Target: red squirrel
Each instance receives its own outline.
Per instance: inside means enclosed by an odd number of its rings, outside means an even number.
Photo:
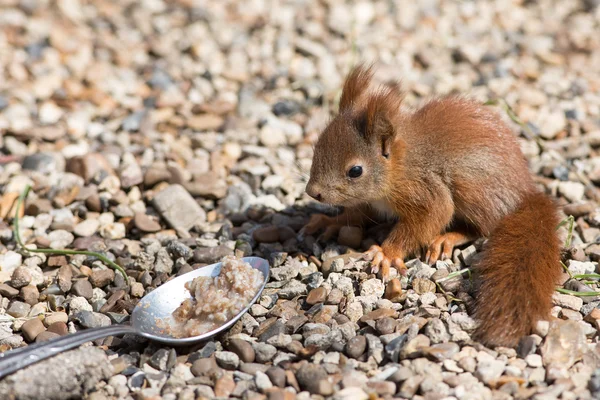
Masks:
[[[481,237],[487,238],[481,258],[473,268],[482,282],[477,294],[474,316],[479,322],[474,338],[488,345],[516,346],[521,337],[530,333],[535,323],[550,316],[552,293],[561,273],[559,240],[556,230],[559,220],[558,211],[552,200],[536,188],[515,136],[499,115],[488,107],[459,96],[450,96],[433,99],[414,112],[401,109],[403,97],[399,84],[386,84],[372,90],[373,67],[358,66],[350,72],[344,84],[337,114],[318,138],[306,191],[308,195],[320,202],[345,207],[338,217],[315,214],[304,229],[310,235],[324,228],[326,238],[333,236],[345,225],[362,226],[374,217],[396,221],[387,238],[380,246],[373,246],[364,254],[374,273],[380,272],[382,279],[388,279],[390,266],[405,272],[404,258],[426,252],[425,261],[431,263],[451,257],[453,249]]]

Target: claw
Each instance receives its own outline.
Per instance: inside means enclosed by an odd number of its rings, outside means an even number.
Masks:
[[[473,239],[458,232],[450,232],[439,236],[430,244],[425,257],[425,263],[432,265],[434,263],[438,260],[442,260],[451,259],[454,247],[467,243]]]
[[[405,266],[402,257],[390,257],[386,256],[386,252],[379,246],[373,245],[367,252],[363,253],[363,260],[370,261],[371,267],[371,273],[378,274],[381,270],[381,277],[385,282],[389,277],[390,266],[396,268],[401,274],[405,274],[406,267]]]

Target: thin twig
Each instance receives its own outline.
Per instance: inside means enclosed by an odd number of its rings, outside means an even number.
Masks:
[[[21,239],[19,227],[19,215],[21,207],[31,189],[31,185],[27,185],[19,197],[15,214],[13,232],[17,243],[21,249],[31,253],[57,254],[62,255],[84,255],[97,258],[112,268],[120,272],[123,276],[127,284],[129,284],[129,279],[124,269],[100,253],[88,251],[69,250],[63,249],[58,250],[52,249],[32,249],[25,246]]]

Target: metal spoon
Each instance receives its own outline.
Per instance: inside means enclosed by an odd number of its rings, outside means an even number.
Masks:
[[[229,321],[216,329],[198,336],[183,338],[175,338],[164,332],[165,324],[174,323],[172,312],[186,299],[192,296],[183,285],[198,276],[218,276],[222,264],[218,263],[203,267],[180,276],[171,280],[160,286],[142,298],[133,310],[130,320],[130,325],[115,325],[84,330],[45,342],[13,350],[0,354],[0,379],[20,369],[90,341],[110,336],[129,334],[137,335],[173,346],[191,344],[205,340],[231,327],[258,299],[268,281],[270,270],[268,262],[262,258],[254,257],[247,257],[242,259],[263,274],[264,280],[259,290],[247,306],[237,315]],[[161,322],[161,326],[157,326],[157,321]]]

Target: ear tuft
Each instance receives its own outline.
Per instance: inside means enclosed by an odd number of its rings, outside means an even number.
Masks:
[[[367,66],[363,64],[360,64],[353,69],[348,75],[344,84],[342,94],[340,99],[339,108],[340,112],[351,109],[354,104],[358,99],[367,89],[373,77],[373,65],[371,64]]]
[[[382,87],[375,93],[370,96],[367,102],[366,109],[366,137],[376,135],[380,136],[385,135],[393,135],[393,126],[392,121],[395,115],[401,111],[399,109],[403,99],[399,84],[387,85]]]

